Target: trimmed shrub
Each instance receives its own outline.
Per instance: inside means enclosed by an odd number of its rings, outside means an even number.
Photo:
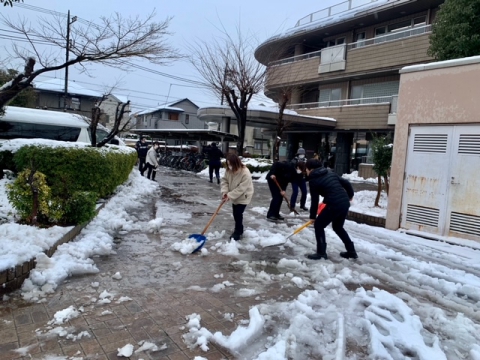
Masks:
[[[89,221],[94,218],[95,214],[96,202],[97,198],[95,193],[84,191],[77,191],[79,192],[74,192],[67,202],[65,208],[64,221],[68,224],[80,224]]]

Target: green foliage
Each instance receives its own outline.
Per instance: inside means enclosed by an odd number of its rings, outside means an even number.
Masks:
[[[48,225],[52,224],[73,225],[79,224],[90,220],[94,217],[96,202],[99,197],[104,198],[112,194],[116,187],[126,181],[137,160],[137,156],[135,152],[126,153],[117,148],[72,148],[37,146],[31,145],[20,148],[13,156],[13,161],[16,168],[22,171],[9,193],[9,199],[18,212],[22,220],[28,220],[33,208],[33,200],[31,192],[25,184],[25,171],[29,172],[28,168],[33,167],[42,174],[45,183],[42,184],[42,206],[37,215],[37,219],[40,224]],[[43,204],[48,204],[45,211]]]
[[[391,166],[393,151],[393,147],[389,138],[387,137],[374,137],[372,144],[372,159],[374,164],[373,169],[378,175],[383,176],[388,176],[388,173]]]
[[[256,172],[268,172],[270,169],[272,165],[270,164],[262,164],[257,166],[253,166],[250,164],[246,164],[246,166],[250,171],[251,173]]]
[[[71,197],[68,200],[64,208],[65,209],[64,220],[67,224],[80,224],[91,220],[95,216],[95,212],[96,202],[97,198],[95,193],[86,191],[79,191],[73,193]]]
[[[36,99],[36,94],[32,87],[29,87],[20,92],[19,94],[8,103],[8,105],[22,107],[34,107]],[[13,69],[0,69],[0,86],[11,80],[17,76],[19,72]]]
[[[46,175],[54,197],[61,197],[68,196],[77,191],[88,191],[95,192],[99,198],[104,198],[112,194],[116,187],[126,181],[137,160],[137,156],[135,152],[124,153],[113,148],[73,148],[37,146],[24,146],[15,153],[14,160],[17,169],[21,170],[27,168],[32,161],[38,170]]]
[[[49,207],[50,189],[48,185],[47,186],[46,176],[38,171],[33,174],[33,183],[30,185],[28,180],[31,173],[31,169],[26,169],[19,173],[17,179],[11,184],[7,184],[7,197],[11,204],[17,211],[22,221],[26,222],[30,222],[32,213],[34,194],[33,196],[32,186],[36,188],[38,192],[38,214],[34,214],[37,216],[42,216],[45,218],[49,218]]]
[[[432,34],[430,38],[430,46],[428,54],[438,60],[446,60],[479,55],[480,53],[480,0],[446,0],[441,6],[432,27]]]

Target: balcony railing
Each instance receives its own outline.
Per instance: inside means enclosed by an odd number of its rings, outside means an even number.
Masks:
[[[321,51],[316,51],[314,52],[308,53],[291,57],[278,60],[277,61],[273,61],[268,64],[270,66],[282,65],[288,63],[294,62],[321,56]]]
[[[380,44],[414,36],[431,32],[432,25],[425,25],[394,32],[384,35],[373,38],[368,39],[360,40],[356,42],[347,44],[347,50],[364,47],[370,45]],[[322,50],[286,58],[275,61],[270,62],[267,66],[276,66],[294,62],[303,60],[315,57],[321,57],[321,52],[325,49],[329,49],[327,48],[322,49]]]
[[[337,100],[309,103],[293,104],[287,107],[292,110],[301,109],[307,109],[327,107],[336,107],[352,105],[369,105],[374,104],[387,103],[392,104],[394,97],[397,97],[397,95],[393,96],[385,96],[365,98]]]
[[[364,6],[370,3],[376,2],[378,0],[348,0],[338,4],[328,7],[310,14],[298,20],[295,26],[296,27],[308,24],[312,22],[327,18],[350,10]]]
[[[360,40],[356,42],[348,44],[347,47],[348,50],[358,48],[364,47],[370,45],[380,44],[382,43],[394,41],[400,39],[431,32],[431,25],[423,25],[425,26],[420,26],[407,29],[399,31],[392,32],[388,34],[368,39]]]

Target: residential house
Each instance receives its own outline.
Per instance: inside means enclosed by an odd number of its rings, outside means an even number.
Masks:
[[[67,97],[65,103],[65,80],[56,78],[48,80],[34,82],[34,89],[37,95],[36,102],[36,107],[38,108],[56,111],[67,111],[91,117],[92,111],[98,101],[104,96],[99,92],[85,88],[73,81],[68,81]]]
[[[136,119],[135,129],[202,129],[207,128],[206,124],[197,118],[197,111],[199,107],[189,99],[185,98],[171,103],[144,110],[139,112],[135,115]]]
[[[101,123],[108,128],[111,128],[114,124],[116,117],[117,112],[119,112],[122,106],[122,104],[126,104],[129,100],[125,97],[117,94],[109,94],[102,100],[99,106],[102,112],[101,119]],[[129,103],[125,108],[125,111],[121,120],[120,123],[122,126],[130,120],[131,107]],[[128,127],[134,126],[131,123]]]
[[[330,156],[335,158],[334,166],[337,173],[342,174],[358,168],[359,164],[367,161],[370,141],[375,134],[393,136],[396,122],[396,110],[400,80],[399,70],[405,66],[434,61],[427,53],[431,31],[431,25],[440,6],[445,0],[424,0],[420,1],[392,0],[359,1],[349,0],[310,14],[299,20],[294,27],[263,42],[255,51],[256,60],[267,66],[267,76],[264,94],[276,102],[281,92],[288,91],[291,95],[288,108],[303,116],[328,117],[337,120],[334,129],[320,126],[302,132],[294,126],[285,132],[285,140],[291,158],[300,144],[310,153],[317,152],[325,159]]]

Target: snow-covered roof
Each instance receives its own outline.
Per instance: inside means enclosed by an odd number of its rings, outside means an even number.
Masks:
[[[34,81],[34,88],[40,90],[56,92],[63,93],[65,89],[65,84],[63,79],[54,78],[56,79],[51,79],[43,81]],[[101,98],[103,95],[102,93],[89,89],[85,88],[73,81],[68,81],[68,93],[73,95],[77,95],[95,97]]]
[[[145,110],[138,112],[137,115],[143,115],[152,113],[165,110],[167,111],[178,112],[184,112],[184,109],[183,109],[176,107],[171,107],[167,105],[164,105],[156,107],[150,108],[149,108]]]
[[[474,64],[480,64],[480,56],[474,56],[470,57],[449,60],[420,64],[413,65],[404,67],[400,71],[400,73],[405,73],[436,69],[445,68],[456,66],[460,66]]]
[[[285,30],[283,33],[276,35],[266,40],[261,46],[274,41],[296,35],[302,33],[308,32],[323,28],[327,26],[342,22],[361,16],[376,12],[385,5],[396,5],[400,3],[409,1],[411,0],[372,0],[371,2],[361,5],[349,10],[335,14],[329,17],[324,18]]]
[[[116,98],[119,102],[123,103],[127,103],[128,101],[128,100],[127,96],[115,94],[109,94],[113,97]]]

